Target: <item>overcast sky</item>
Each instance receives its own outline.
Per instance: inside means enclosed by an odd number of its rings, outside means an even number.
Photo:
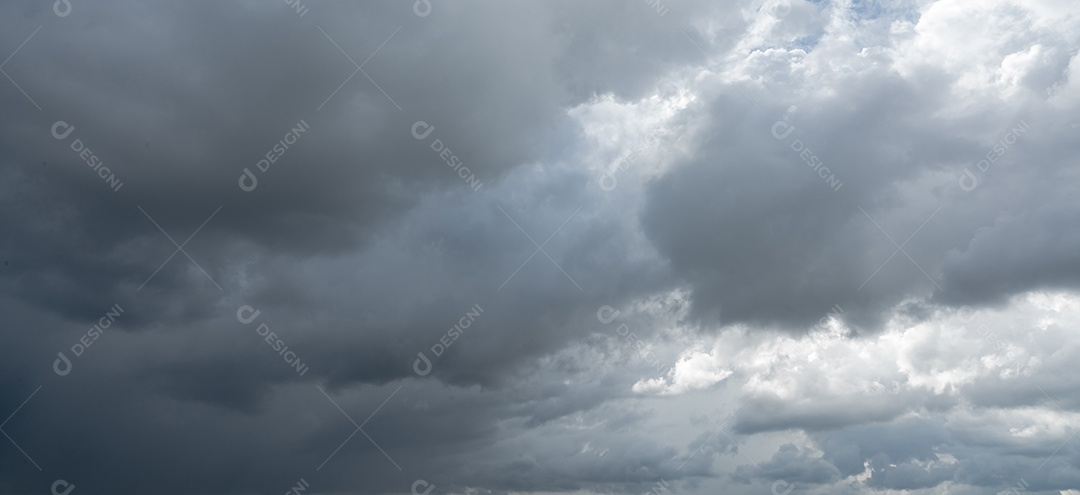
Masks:
[[[106,2],[53,0],[0,3],[0,465],[0,493],[65,495],[430,494],[1080,494],[1080,134],[1080,8],[1074,0],[912,0],[278,1]]]

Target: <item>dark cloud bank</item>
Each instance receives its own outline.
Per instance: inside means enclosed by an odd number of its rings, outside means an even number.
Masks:
[[[645,2],[92,2],[61,0],[0,5],[0,146],[0,418],[0,494],[493,493],[1080,493],[1080,391],[1076,363],[1080,278],[1080,119],[1080,11],[1071,2],[847,1]]]

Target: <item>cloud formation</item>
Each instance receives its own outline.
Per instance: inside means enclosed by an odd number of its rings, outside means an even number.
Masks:
[[[151,5],[64,1],[0,6],[0,71],[0,308],[8,330],[0,332],[1,492],[223,494],[305,491],[312,493],[1003,493],[1067,493],[1080,487],[1080,453],[1072,436],[1080,409],[1075,359],[1080,269],[1077,198],[1080,14],[1067,0],[1026,2],[753,0],[720,5],[713,2],[308,2]]]

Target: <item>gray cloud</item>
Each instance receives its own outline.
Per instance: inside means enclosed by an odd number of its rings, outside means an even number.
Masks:
[[[808,493],[1005,489],[1021,481],[1032,494],[1077,487],[1077,448],[1067,441],[1077,410],[1072,328],[1078,279],[1075,197],[1078,17],[1063,6],[1004,3],[747,1],[730,4],[647,2],[538,3],[314,2],[158,4],[60,2],[0,6],[0,70],[0,310],[7,330],[0,332],[0,406],[6,443],[0,449],[0,493],[44,493],[61,479],[83,493],[243,494],[287,491],[303,479],[313,493],[409,493],[421,478],[437,493],[764,493],[783,485]]]

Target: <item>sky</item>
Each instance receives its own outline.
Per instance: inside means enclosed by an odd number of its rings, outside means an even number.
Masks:
[[[245,0],[174,2],[53,0],[0,3],[0,474],[0,494],[232,495],[265,494],[555,495],[1080,494],[1080,140],[1080,7],[1073,0],[797,0],[393,1]]]

